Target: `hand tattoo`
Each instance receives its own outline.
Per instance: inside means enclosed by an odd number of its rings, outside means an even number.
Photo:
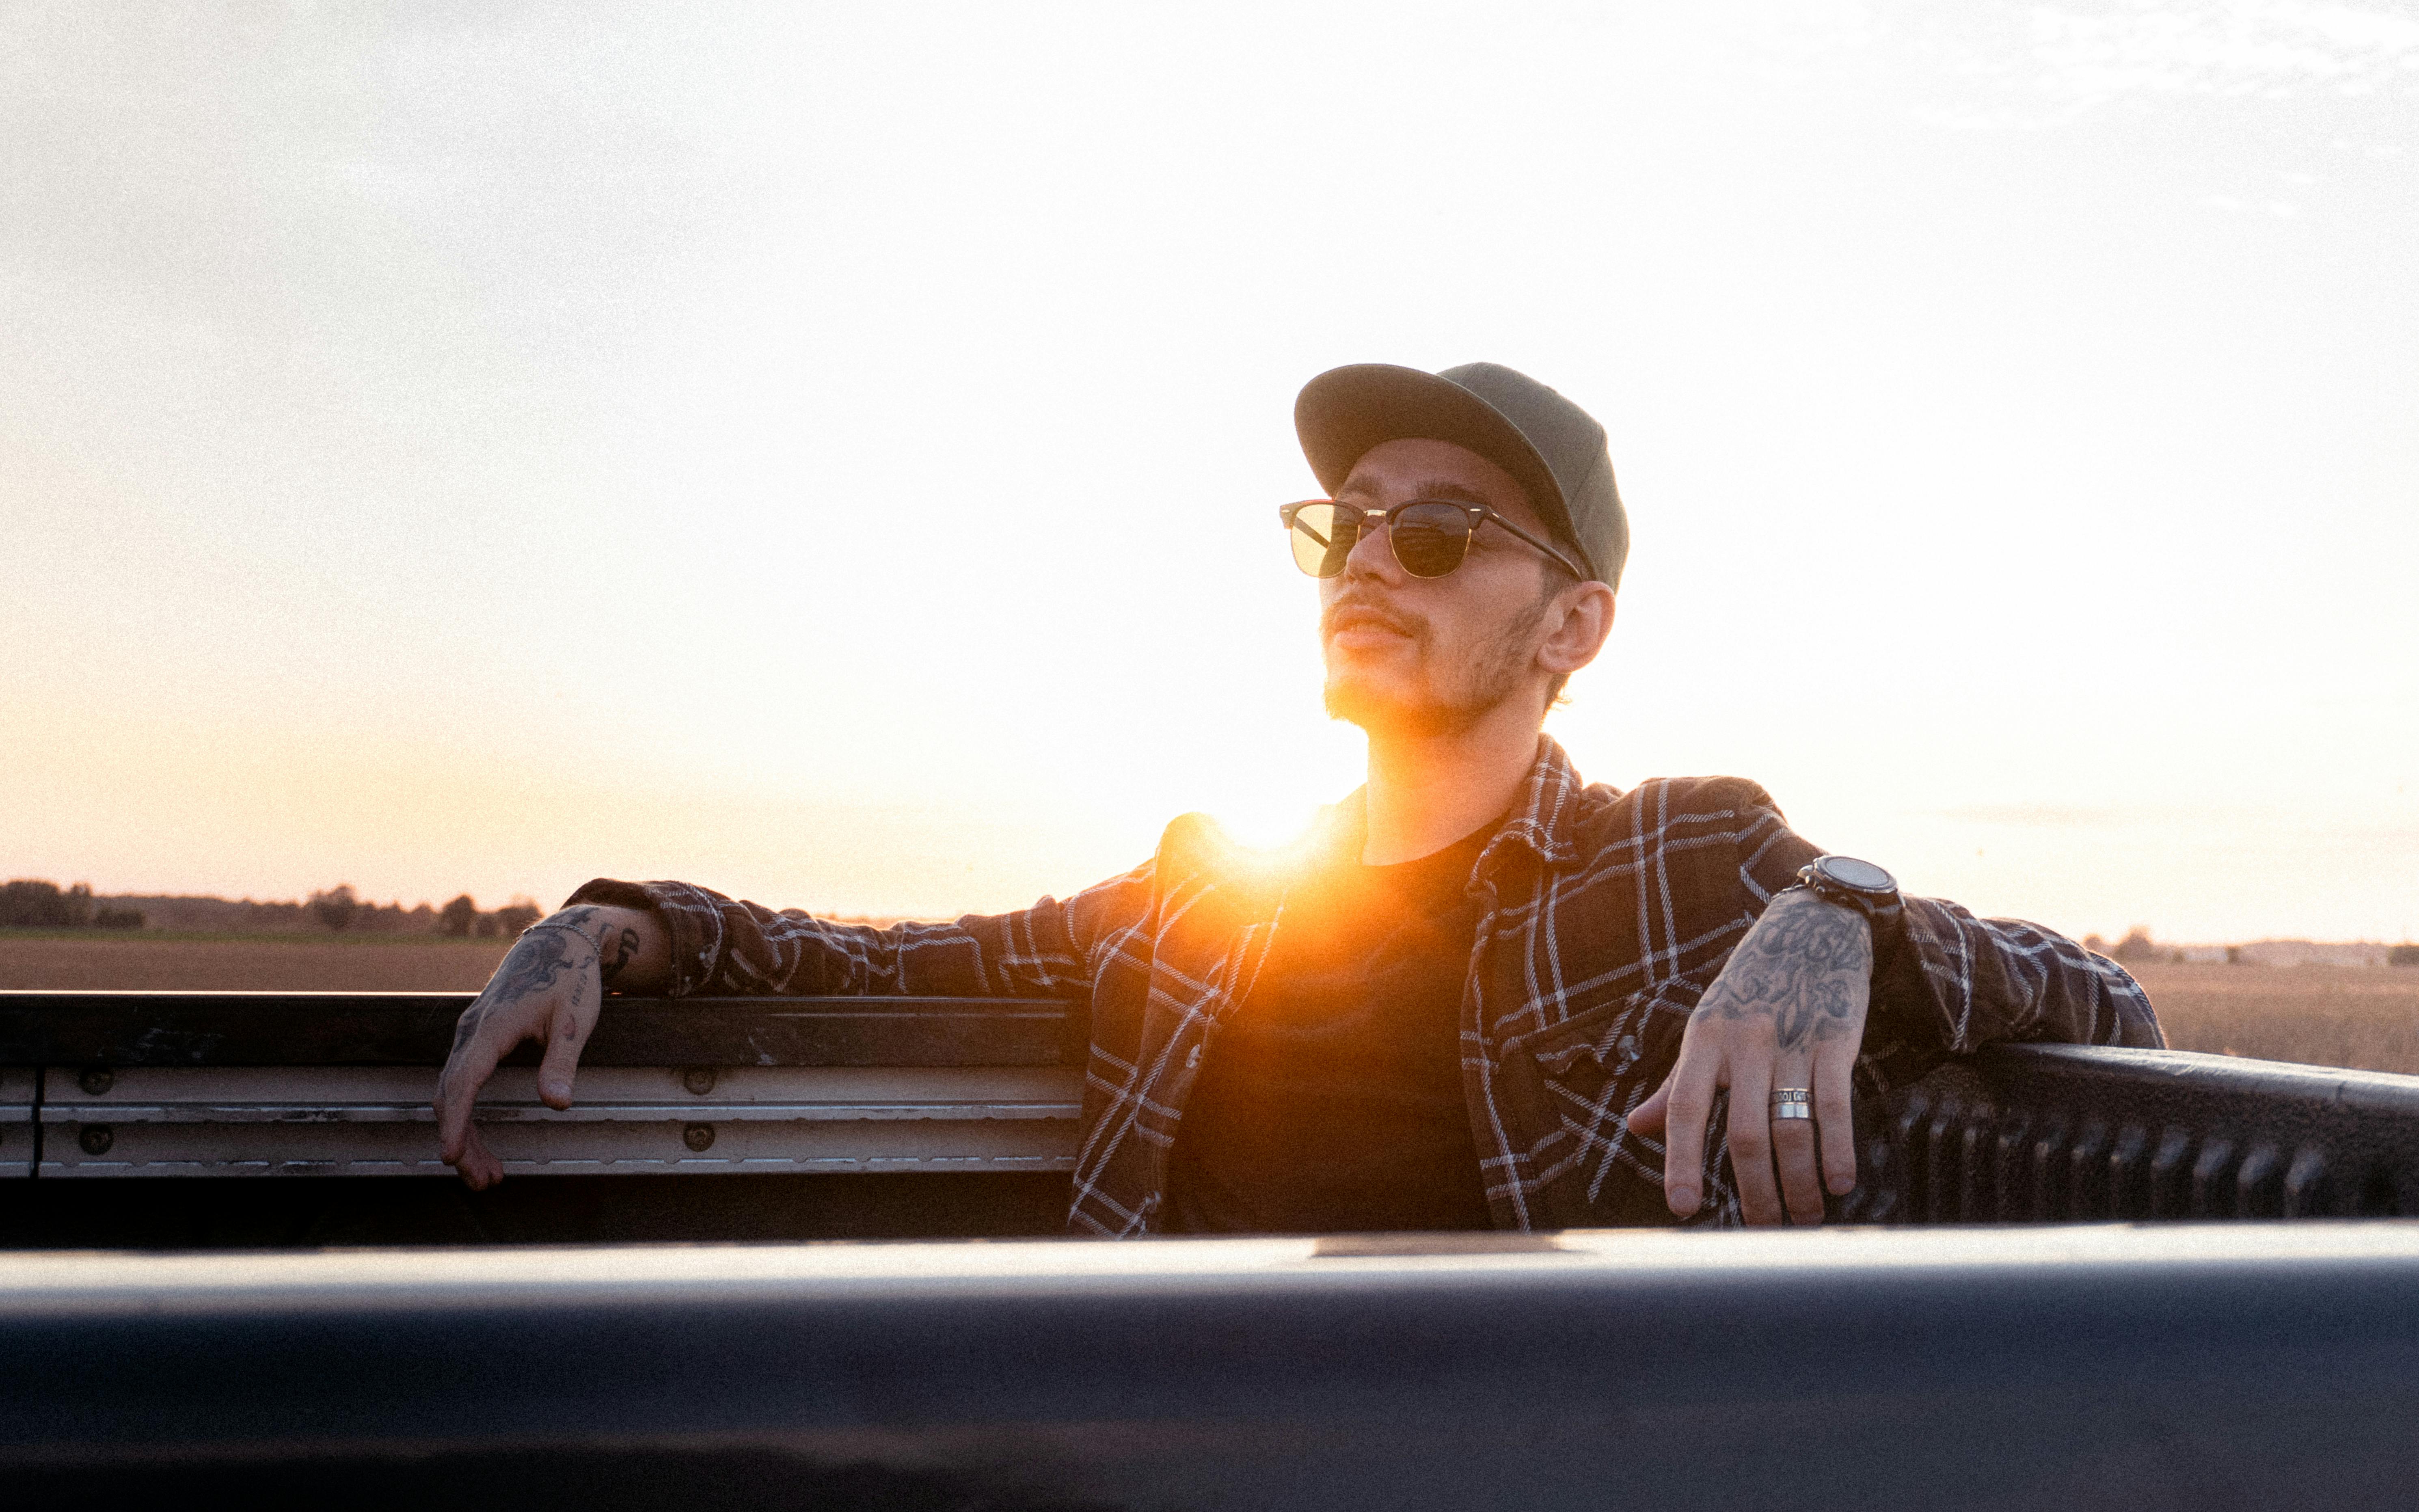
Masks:
[[[1872,965],[1870,929],[1861,916],[1835,904],[1810,900],[1772,905],[1741,942],[1693,1016],[1737,1020],[1759,1016],[1773,1020],[1778,1047],[1786,1050],[1847,1035],[1857,1000],[1857,988],[1868,980]]]
[[[552,988],[565,972],[586,966],[599,958],[593,944],[585,954],[578,948],[588,941],[576,931],[595,914],[593,906],[568,910],[547,924],[570,927],[534,928],[523,933],[511,949],[496,976],[459,1019],[452,1049],[456,1055],[469,1043],[492,1010],[516,1003],[532,995]],[[585,1003],[585,979],[574,982],[573,1007]],[[623,962],[635,947],[635,935],[625,929]]]

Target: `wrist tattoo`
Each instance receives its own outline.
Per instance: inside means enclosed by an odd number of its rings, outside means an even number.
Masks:
[[[620,930],[615,954],[601,966],[601,979],[604,985],[610,986],[639,949],[639,936],[635,929],[625,926]]]

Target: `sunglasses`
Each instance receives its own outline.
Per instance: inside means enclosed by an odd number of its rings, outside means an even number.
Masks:
[[[1454,501],[1419,500],[1375,511],[1323,499],[1282,505],[1279,516],[1287,527],[1295,562],[1302,572],[1323,579],[1339,576],[1364,530],[1385,527],[1395,560],[1409,576],[1425,579],[1441,578],[1453,572],[1465,561],[1471,537],[1482,523],[1494,524],[1555,561],[1582,581],[1591,576],[1566,554],[1518,527],[1488,506]]]

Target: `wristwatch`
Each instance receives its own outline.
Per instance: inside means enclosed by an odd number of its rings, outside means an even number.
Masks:
[[[1798,885],[1821,898],[1856,910],[1870,918],[1899,902],[1899,887],[1888,872],[1872,863],[1842,856],[1826,855],[1802,867],[1797,874]]]

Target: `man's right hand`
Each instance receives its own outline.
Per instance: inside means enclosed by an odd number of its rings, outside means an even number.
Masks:
[[[540,1099],[552,1109],[569,1108],[578,1055],[595,1025],[608,984],[643,988],[665,974],[666,942],[661,923],[651,912],[583,904],[565,909],[521,934],[479,996],[461,1016],[435,1103],[442,1156],[474,1190],[491,1186],[504,1176],[501,1163],[485,1145],[471,1118],[476,1099],[504,1056],[527,1040],[538,1040],[547,1045],[537,1077]]]

